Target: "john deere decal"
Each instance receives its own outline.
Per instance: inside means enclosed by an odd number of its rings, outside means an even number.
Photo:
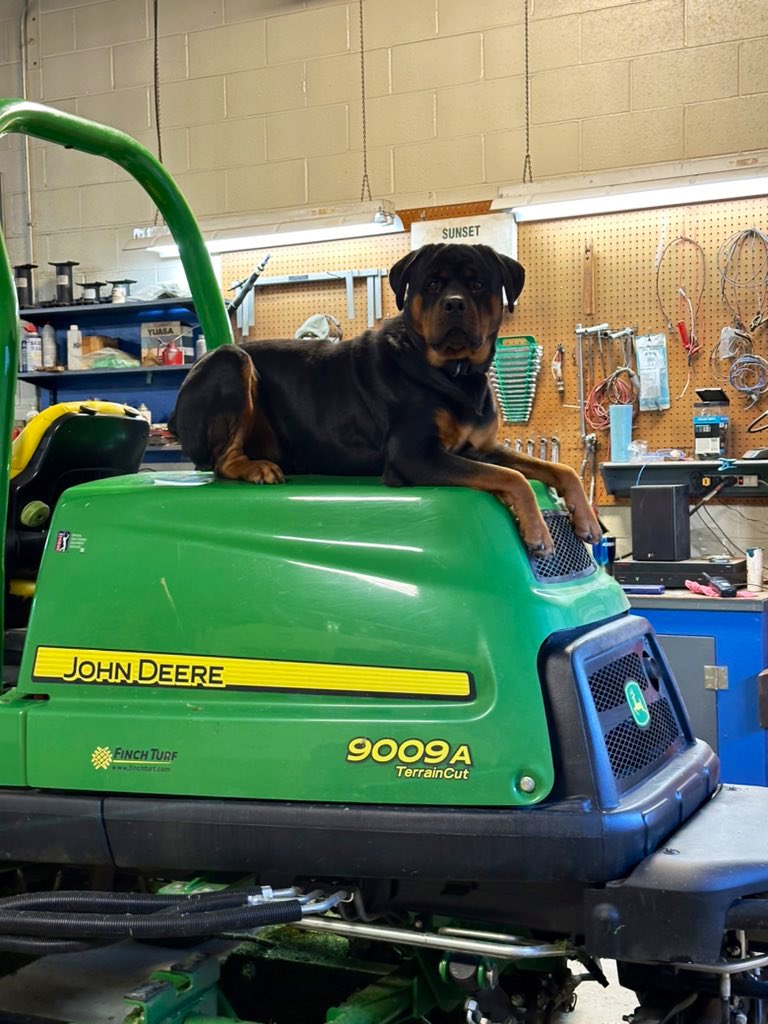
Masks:
[[[240,658],[41,646],[37,648],[33,671],[34,681],[74,685],[113,686],[144,688],[153,687],[208,690],[282,691],[409,698],[428,698],[448,700],[471,700],[474,695],[472,675],[459,671]]]
[[[641,729],[647,728],[650,724],[651,718],[647,703],[641,686],[636,680],[629,680],[625,685],[624,689],[626,700],[635,724]]]

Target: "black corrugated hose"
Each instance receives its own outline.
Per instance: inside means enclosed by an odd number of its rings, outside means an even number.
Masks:
[[[34,893],[0,899],[0,951],[42,953],[82,951],[95,941],[118,941],[125,938],[161,940],[202,939],[224,931],[237,931],[297,921],[302,918],[302,905],[296,898],[256,904],[247,903],[249,896],[258,894],[259,890],[228,890],[191,896],[85,892]]]

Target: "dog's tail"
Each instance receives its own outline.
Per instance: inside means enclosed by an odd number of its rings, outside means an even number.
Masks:
[[[241,435],[253,411],[256,377],[252,359],[240,348],[233,345],[226,345],[207,353],[192,369],[180,388],[175,407],[168,421],[169,430],[177,437],[184,454],[199,469],[214,469],[221,454],[229,448],[237,436]]]

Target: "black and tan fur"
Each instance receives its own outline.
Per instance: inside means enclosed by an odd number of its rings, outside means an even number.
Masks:
[[[171,425],[188,457],[199,467],[212,468],[221,477],[268,484],[284,482],[284,474],[380,475],[388,485],[462,485],[490,492],[515,511],[523,540],[535,553],[551,554],[552,541],[526,478],[555,487],[570,508],[576,533],[585,540],[598,539],[601,531],[575,472],[567,466],[545,462],[510,451],[497,443],[498,414],[487,377],[504,311],[504,292],[510,311],[524,284],[524,270],[519,263],[483,245],[426,245],[394,264],[389,278],[402,314],[348,342],[301,340],[256,342],[214,349],[192,368],[180,391]]]

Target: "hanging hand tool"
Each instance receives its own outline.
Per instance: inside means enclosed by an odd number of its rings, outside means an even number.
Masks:
[[[603,339],[604,331],[597,331],[597,340],[601,370],[603,379],[607,378],[608,374],[608,368],[606,360],[606,354],[603,343]]]
[[[548,438],[542,436],[539,440],[539,458],[543,461],[547,461]]]
[[[551,460],[556,463],[559,463],[560,459],[560,442],[558,438],[553,436],[551,439]]]
[[[518,453],[522,453],[523,449],[523,443],[522,438],[515,438],[514,446],[514,450]]]
[[[676,329],[684,349],[688,352],[690,351],[691,344],[686,325],[684,321],[678,320],[676,325]]]
[[[529,438],[527,442],[527,455],[533,458],[534,454],[535,443],[533,438]]]
[[[594,315],[595,305],[594,274],[594,258],[591,238],[585,244],[583,263],[582,298],[582,315],[586,318]]]
[[[607,331],[610,326],[606,323],[592,327],[585,327],[579,323],[575,328],[577,341],[576,352],[578,376],[578,402],[580,413],[580,435],[583,441],[586,436],[585,400],[586,392],[585,382],[584,343],[584,338]],[[593,366],[590,370],[590,381],[594,381]],[[591,358],[592,352],[591,345],[586,354]]]
[[[588,494],[588,498],[590,505],[594,504],[595,487],[597,464],[597,436],[593,433],[584,436],[584,453],[580,470],[580,476],[585,489]],[[587,479],[589,479],[589,485],[587,489]]]
[[[557,392],[561,403],[564,399],[564,385],[563,372],[564,346],[560,343],[556,348],[551,364],[551,371],[554,379]]]
[[[247,340],[251,326],[255,325],[254,304],[254,288],[257,280],[263,272],[272,254],[267,253],[261,262],[247,278],[232,285],[229,290],[233,291],[237,290],[235,297],[228,302],[226,308],[229,315],[236,312],[236,321],[243,340]]]
[[[230,314],[236,311],[242,304],[247,296],[255,285],[256,281],[262,274],[271,256],[271,252],[264,256],[261,262],[247,278],[233,284],[228,290],[233,291],[237,290],[236,296],[227,303],[227,310]]]

